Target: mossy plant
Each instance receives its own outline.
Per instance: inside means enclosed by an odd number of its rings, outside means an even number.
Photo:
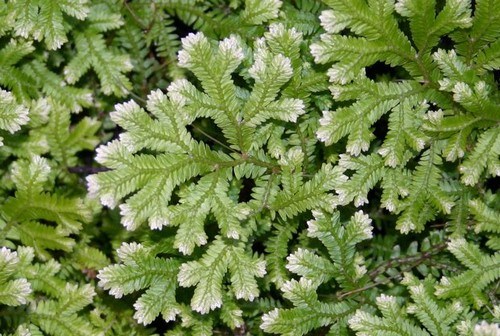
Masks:
[[[0,333],[4,335],[267,335],[499,335],[500,227],[500,95],[497,87],[500,64],[500,2],[493,0],[299,0],[295,1],[217,0],[122,1],[73,0],[0,0],[0,148],[2,182],[0,216]]]

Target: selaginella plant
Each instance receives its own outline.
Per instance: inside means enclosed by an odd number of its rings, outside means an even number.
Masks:
[[[308,236],[319,238],[329,252],[326,259],[309,250],[300,249],[288,257],[287,269],[301,277],[299,281],[291,280],[284,285],[284,293],[292,302],[295,308],[274,310],[264,316],[262,327],[266,331],[290,335],[302,335],[316,328],[329,326],[331,335],[344,334],[348,326],[359,335],[494,335],[500,331],[497,325],[474,325],[480,318],[498,322],[497,286],[500,276],[500,256],[497,243],[500,226],[499,198],[493,183],[499,174],[500,136],[500,110],[497,72],[499,67],[500,3],[496,1],[454,1],[403,0],[399,1],[351,1],[332,0],[324,2],[331,8],[322,12],[320,19],[326,33],[310,47],[316,63],[329,64],[330,90],[335,101],[346,103],[324,112],[315,135],[327,145],[345,142],[345,153],[340,154],[337,167],[347,178],[333,180],[334,207],[341,209],[351,204],[358,208],[373,202],[393,215],[392,220],[380,222],[382,226],[393,225],[402,234],[421,233],[420,237],[436,234],[438,226],[445,230],[426,250],[447,248],[462,264],[447,270],[430,260],[429,267],[418,269],[421,279],[403,270],[395,274],[393,258],[380,263],[371,250],[360,250],[358,265],[351,259],[345,267],[342,259],[355,252],[355,248],[346,246],[360,225],[344,224],[345,233],[339,235],[338,220],[334,219],[318,237],[318,218],[309,223]],[[393,76],[371,79],[369,73],[377,61],[389,66]],[[317,301],[318,284],[327,285],[336,296],[328,302]],[[435,259],[432,252],[425,252],[419,257]],[[342,269],[342,274],[334,274],[335,264]],[[364,267],[364,275],[355,272],[359,266]],[[381,313],[374,311],[373,302]]]
[[[106,32],[123,24],[119,9],[114,1],[0,1],[0,156],[2,163],[0,170],[2,184],[0,190],[0,335],[91,335],[150,334],[133,321],[128,311],[119,317],[98,297],[93,273],[109,264],[109,258],[91,241],[99,234],[92,227],[94,215],[99,215],[99,206],[87,199],[84,182],[71,170],[85,164],[85,151],[92,151],[100,141],[96,134],[102,124],[93,111],[97,102],[105,107],[107,95],[123,95],[131,85],[124,73],[130,70],[129,56],[108,47],[104,40]],[[82,83],[76,82],[91,69],[96,72]]]
[[[126,131],[116,140],[97,149],[97,162],[113,170],[88,177],[90,193],[99,196],[103,204],[112,207],[125,198],[125,202],[119,205],[123,225],[131,231],[147,223],[151,229],[176,228],[165,232],[173,248],[186,257],[164,257],[163,250],[137,243],[126,243],[117,251],[122,263],[105,268],[99,274],[100,284],[117,297],[146,288],[135,304],[137,320],[146,324],[152,322],[160,312],[165,320],[173,320],[177,315],[192,322],[182,324],[195,330],[210,330],[213,319],[202,316],[220,307],[220,318],[231,328],[243,326],[242,312],[237,300],[253,301],[261,292],[258,280],[266,274],[266,260],[251,248],[258,241],[267,244],[266,234],[271,230],[273,221],[290,219],[316,205],[328,208],[332,200],[328,192],[331,182],[339,176],[330,164],[322,164],[314,175],[304,179],[312,145],[316,142],[311,126],[311,115],[299,120],[307,105],[302,99],[292,98],[297,87],[312,92],[322,88],[316,84],[319,76],[305,63],[299,62],[302,37],[295,29],[287,29],[281,24],[276,24],[251,46],[246,46],[234,35],[214,45],[203,33],[191,34],[182,40],[183,49],[179,53],[179,64],[190,70],[199,82],[198,87],[185,79],[174,81],[165,94],[154,90],[148,97],[146,108],[150,115],[134,101],[117,105],[111,119]],[[223,134],[197,141],[187,129],[198,118],[211,119]],[[194,288],[193,296],[176,300],[177,286]],[[241,85],[235,85],[234,72],[240,76]],[[198,315],[186,310],[186,301]],[[251,190],[245,191],[244,183],[253,185]],[[293,125],[294,131],[287,131],[287,125]],[[294,85],[283,87],[293,80]]]
[[[496,0],[244,0],[164,0],[160,1],[76,0],[0,0],[0,175],[0,335],[262,335],[499,335],[500,311],[498,296],[500,277],[500,198],[497,185],[500,173],[500,96],[498,88],[500,61],[500,2]],[[103,171],[87,177],[87,191],[82,174]]]
[[[478,324],[480,319],[498,320],[495,284],[500,278],[498,247],[498,198],[491,184],[498,171],[500,148],[497,81],[492,70],[498,69],[498,39],[500,32],[495,1],[477,1],[473,9],[469,1],[446,1],[439,5],[430,0],[385,1],[329,1],[319,19],[326,32],[309,47],[316,64],[330,64],[328,69],[309,63],[308,49],[314,36],[305,39],[294,29],[277,22],[251,44],[236,35],[215,43],[200,32],[184,37],[177,61],[192,74],[171,84],[165,93],[153,90],[144,109],[133,101],[117,105],[110,118],[125,130],[119,138],[97,149],[97,161],[111,170],[88,178],[89,190],[109,207],[119,206],[123,226],[132,231],[147,223],[152,230],[161,230],[162,244],[151,241],[124,243],[118,251],[120,262],[99,272],[100,285],[117,297],[144,290],[134,305],[136,318],[147,325],[161,314],[166,321],[180,319],[171,334],[186,332],[209,334],[218,320],[231,328],[248,326],[249,302],[269,295],[274,287],[282,289],[288,308],[276,308],[263,316],[262,331],[299,336],[320,328],[333,335],[348,334],[350,329],[360,335],[412,335],[479,334],[497,330],[495,324]],[[369,76],[377,61],[390,67],[384,78]],[[323,96],[325,72],[329,78],[334,107]],[[380,246],[369,248],[376,220]],[[391,254],[383,251],[395,243],[397,248]],[[406,255],[401,256],[400,246],[409,246]]]

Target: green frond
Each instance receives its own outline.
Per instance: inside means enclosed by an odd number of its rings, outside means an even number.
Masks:
[[[451,221],[450,222],[450,229],[453,233],[454,236],[464,236],[467,230],[469,224],[470,206],[471,192],[466,188],[457,191],[457,198],[450,214]]]
[[[90,89],[77,88],[72,86],[62,85],[63,79],[58,75],[49,70],[43,62],[39,60],[34,60],[22,66],[22,71],[31,78],[34,78],[33,82],[39,87],[44,94],[51,97],[51,101],[56,102],[50,105],[56,105],[60,104],[68,109],[72,112],[81,112],[83,108],[91,106],[93,97]]]
[[[0,21],[4,23],[0,28],[0,37],[3,37],[11,28],[13,26],[14,18],[12,15],[12,7],[11,9],[12,4],[8,3],[5,3],[5,0],[1,0],[3,1],[0,4]]]
[[[286,223],[288,225],[276,226],[276,230],[271,238],[267,240],[266,251],[269,255],[266,259],[268,272],[270,281],[276,284],[276,286],[281,287],[285,281],[289,280],[286,269],[286,264],[285,259],[288,254],[288,244],[296,230],[296,225],[289,225],[292,223]]]
[[[422,231],[426,223],[434,218],[437,211],[449,214],[454,204],[453,198],[445,191],[444,192],[439,184],[440,178],[440,171],[438,167],[442,164],[442,160],[436,147],[438,145],[432,145],[429,149],[424,152],[412,176],[412,182],[408,196],[401,201],[401,208],[402,212],[398,219],[396,227],[404,233],[411,231]]]
[[[10,197],[4,205],[2,210],[6,217],[14,221],[19,222],[42,219],[48,221],[57,223],[59,232],[65,234],[74,233],[80,230],[83,222],[89,221],[90,212],[80,199],[76,199],[64,198],[60,196],[45,193],[41,193],[28,198],[21,194],[16,197]]]
[[[488,173],[498,176],[500,171],[497,171],[498,167],[498,157],[500,154],[500,127],[492,127],[481,134],[474,148],[468,157],[467,156],[460,167],[460,171],[462,175],[461,180],[465,185],[473,185],[478,183],[480,177],[486,168]]]
[[[33,52],[35,49],[30,41],[11,39],[8,44],[7,44],[0,49],[0,84],[12,92],[16,98],[28,101],[31,97],[36,96],[36,91],[33,85],[31,83],[35,80],[26,74],[18,67],[18,63],[26,56]]]
[[[472,304],[476,307],[482,307],[489,301],[484,291],[490,284],[500,278],[500,254],[498,253],[491,255],[484,254],[477,245],[468,242],[462,238],[457,238],[450,241],[448,248],[450,251],[468,270],[458,275],[451,277],[443,277],[440,282],[436,287],[436,295],[441,298],[461,298],[467,302]]]
[[[275,211],[284,219],[290,218],[304,211],[315,207],[319,208],[330,209],[335,197],[328,193],[333,188],[333,184],[336,179],[342,178],[341,172],[326,163],[310,180],[304,183],[299,182],[295,188],[290,190],[283,190],[283,192],[277,194],[270,206],[271,211]]]
[[[185,128],[187,122],[178,111],[184,111],[184,106],[181,102],[168,100],[166,96],[158,90],[153,92],[148,96],[149,100],[147,105],[148,109],[157,119],[153,119],[133,101],[115,106],[115,111],[110,114],[113,121],[118,125],[127,130],[127,132],[121,135],[121,140],[133,153],[144,148],[150,148],[156,151],[162,151],[174,153],[178,152],[181,153],[189,150],[193,147],[195,142]]]
[[[62,289],[61,297],[59,300],[58,305],[61,313],[65,314],[74,314],[93,302],[93,298],[96,294],[93,285],[87,284],[81,286],[68,284]]]
[[[132,65],[133,65],[132,72],[136,74],[137,77],[132,81],[143,86],[144,83],[152,73],[153,69],[158,63],[152,60],[147,62],[149,50],[148,45],[148,41],[144,38],[142,28],[134,19],[132,15],[121,30],[117,32],[117,37],[114,42],[119,45],[124,49],[125,49],[130,56]]]
[[[276,100],[279,89],[290,79],[293,73],[289,59],[281,54],[276,54],[270,51],[263,38],[256,41],[254,53],[254,64],[248,71],[249,75],[256,81],[249,97],[243,103],[237,96],[238,89],[234,84],[230,74],[237,68],[244,58],[243,51],[237,38],[233,36],[220,42],[217,49],[212,48],[207,38],[202,33],[188,35],[183,41],[183,49],[179,54],[179,64],[191,70],[201,82],[205,93],[197,92],[192,85],[184,81],[174,82],[171,87],[171,92],[182,96],[186,101],[189,107],[213,118],[231,144],[233,148],[247,151],[251,146],[246,142],[252,135],[254,128],[270,118],[295,122],[299,115],[303,114],[304,105],[301,100],[288,98]],[[286,39],[286,35],[276,36],[280,27],[274,26],[277,31],[270,33],[271,47],[274,39]]]
[[[180,40],[177,34],[173,18],[159,7],[157,2],[154,6],[144,6],[144,3],[138,2],[132,2],[126,4],[123,12],[125,20],[125,24],[117,31],[117,38],[112,42],[117,46],[125,49],[130,56],[133,67],[132,81],[134,84],[134,92],[144,92],[144,86],[154,87],[159,78],[155,78],[155,72],[163,67],[167,69],[169,77],[178,79],[183,72],[175,64],[176,57],[180,44]],[[118,19],[122,19],[121,15],[118,15]],[[109,17],[109,14],[103,17]]]
[[[18,104],[14,96],[11,92],[5,91],[0,89],[0,129],[8,131],[11,133],[13,133],[20,130],[22,125],[28,124],[29,119],[29,111],[27,107],[22,104]],[[3,145],[2,141],[2,137],[0,137],[0,146]]]
[[[450,335],[455,333],[456,329],[461,329],[463,325],[462,319],[467,312],[460,301],[442,301],[435,297],[434,291],[435,287],[435,282],[431,276],[421,280],[409,273],[405,273],[402,283],[406,286],[409,292],[411,299],[402,306],[400,300],[393,296],[382,294],[376,299],[376,303],[383,316],[376,316],[369,312],[361,309],[349,320],[350,327],[356,331],[358,335]],[[412,320],[409,315],[414,315],[417,320]],[[419,321],[421,326],[415,322]]]
[[[446,78],[446,79],[440,82],[442,87],[446,87],[448,85],[443,85],[444,83],[448,84],[447,81],[461,82],[470,83],[473,79],[473,73],[470,67],[465,64],[464,58],[458,55],[455,50],[446,51],[441,48],[432,55],[438,66],[441,71]]]
[[[174,296],[176,285],[172,280],[176,276],[179,264],[177,261],[153,256],[147,253],[149,251],[140,244],[134,243],[123,243],[117,252],[123,263],[107,266],[98,273],[99,285],[105,289],[110,290],[110,294],[118,298],[123,296],[143,289],[147,289],[145,293],[141,295],[135,304],[136,312],[135,316],[141,323],[148,324],[160,313],[164,314],[172,319],[175,318]],[[164,294],[163,301],[158,301],[157,297],[153,297],[154,293],[158,294],[160,292]]]
[[[393,15],[394,5],[386,0],[366,2],[359,0],[354,1],[340,0],[323,1],[334,10],[324,11],[320,17],[322,26],[329,34],[322,37],[324,44],[319,43],[311,45],[311,51],[317,62],[326,63],[325,55],[330,53],[339,44],[331,43],[330,39],[338,39],[333,34],[338,33],[348,26],[355,34],[366,38],[367,45],[366,52],[359,58],[362,65],[356,65],[358,57],[335,59],[337,61],[331,69],[332,79],[347,84],[351,75],[357,75],[357,71],[348,69],[358,69],[373,64],[377,59],[392,65],[400,65],[407,68],[410,73],[414,72],[415,68],[411,63],[415,58],[415,52],[408,39],[398,28],[397,23]],[[346,38],[342,41],[348,43],[360,43],[363,39],[352,39]],[[378,56],[368,56],[374,51],[378,52]],[[359,52],[360,49],[352,48],[352,52]]]
[[[275,18],[278,16],[279,10],[283,2],[279,0],[266,0],[262,1],[256,0],[245,0],[245,8],[240,17],[242,21],[248,24],[258,25]]]
[[[222,173],[212,173],[201,178],[196,186],[193,185],[187,188],[180,193],[180,205],[170,207],[168,212],[172,214],[169,219],[169,225],[180,225],[175,238],[174,247],[178,248],[183,254],[191,254],[195,246],[205,245],[207,241],[207,236],[204,229],[205,220],[210,211],[214,214],[221,231],[224,236],[229,238],[240,239],[240,235],[244,235],[244,231],[239,223],[249,215],[250,209],[243,204],[237,204],[227,196],[229,186]]]
[[[169,15],[178,17],[184,24],[193,27],[194,30],[202,32],[213,38],[223,38],[228,36],[232,33],[244,27],[243,25],[235,26],[236,22],[237,14],[233,5],[228,5],[227,3],[221,2],[215,5],[209,1],[187,0],[168,0],[160,2],[161,6],[157,9],[164,9]],[[239,7],[239,4],[235,6]]]
[[[376,316],[362,310],[358,310],[349,320],[349,326],[356,331],[358,335],[366,335],[368,334],[380,336],[384,335],[391,336],[401,335],[410,336],[429,336],[430,334],[416,325],[410,320],[406,319],[406,314],[398,304],[395,297],[382,294],[376,301],[378,307],[382,313],[383,317]]]
[[[323,8],[323,4],[314,0],[299,0],[292,3],[285,1],[282,6],[282,14],[286,27],[293,27],[305,35],[310,36],[316,34],[320,29],[318,18]]]
[[[221,318],[224,322],[228,326],[233,329],[237,328],[242,327],[245,323],[242,316],[243,312],[239,307],[235,301],[228,294],[223,298],[224,304],[221,308]]]
[[[355,247],[356,244],[372,237],[371,219],[360,210],[353,215],[348,223],[344,224],[340,223],[340,214],[336,212],[331,215],[324,212],[314,212],[315,219],[308,221],[308,236],[314,238],[318,238],[326,248],[329,256],[333,263],[328,273],[314,280],[322,282],[333,276],[342,288],[351,288],[364,274],[366,270],[362,264],[363,260],[358,259]],[[294,267],[290,265],[291,260],[295,260],[288,258],[289,263],[287,267],[291,272]]]
[[[2,232],[4,236],[11,240],[19,240],[23,243],[34,248],[38,256],[43,259],[48,259],[50,255],[46,249],[70,251],[74,244],[74,239],[67,236],[78,232],[82,228],[82,224],[88,222],[91,216],[90,209],[79,198],[68,198],[58,195],[44,192],[49,177],[50,171],[48,160],[34,155],[30,160],[17,160],[12,166],[12,179],[15,183],[17,188],[15,195],[7,198],[0,210],[7,223]],[[47,222],[56,226],[43,224],[39,221]]]
[[[334,303],[324,303],[319,301],[316,292],[316,288],[310,280],[301,279],[300,281],[293,280],[289,281],[282,287],[285,297],[294,302],[295,308],[287,309],[275,309],[263,315],[261,327],[265,332],[290,336],[295,335],[304,335],[313,330],[325,326],[335,324],[345,325],[347,319],[354,311],[352,303],[347,300]]]
[[[134,305],[136,311],[134,317],[138,322],[146,325],[151,323],[157,316],[161,314],[164,320],[168,322],[175,319],[176,315],[180,313],[180,311],[176,302],[175,295],[176,283],[173,281],[164,281],[154,284],[141,295]]]
[[[49,259],[46,263],[36,263],[33,265],[29,265],[23,271],[23,273],[31,283],[34,290],[35,291],[41,292],[50,296],[57,298],[62,294],[61,288],[63,288],[66,283],[63,279],[56,277],[56,274],[61,271],[61,265],[53,259]]]
[[[29,198],[34,195],[42,193],[44,184],[48,181],[49,175],[51,170],[47,159],[35,155],[30,161],[19,160],[12,164],[12,178],[16,185],[18,192]]]
[[[24,278],[20,278],[4,282],[0,287],[0,302],[5,305],[12,306],[16,306],[21,305],[26,303],[31,290],[30,284]]]
[[[323,64],[333,62],[335,62],[335,66],[330,69],[329,73],[331,81],[339,82],[344,85],[356,77],[360,73],[363,68],[372,64],[382,57],[389,57],[390,51],[382,41],[371,41],[365,38],[337,35],[322,35],[321,41],[311,47],[311,51],[317,63]]]
[[[88,71],[92,68],[98,76],[102,88],[102,92],[107,95],[126,96],[131,88],[130,80],[124,75],[132,69],[132,65],[128,56],[117,52],[107,47],[103,35],[90,29],[81,32],[75,32],[74,40],[77,53],[66,66],[64,69],[65,80],[70,84],[74,84]]]
[[[157,52],[159,56],[165,57],[170,60],[174,61],[176,58],[176,53],[180,47],[180,42],[173,25],[173,21],[170,17],[166,16],[159,20],[155,20],[153,25],[147,37],[149,44],[154,43]]]
[[[291,272],[300,276],[305,279],[313,281],[314,284],[315,280],[321,284],[326,282],[335,276],[334,265],[327,259],[317,255],[311,251],[300,248],[294,253],[290,254],[287,258],[287,263],[286,268]]]
[[[348,178],[344,174],[335,180],[335,190],[338,196],[336,203],[342,205],[347,204],[354,201],[355,206],[359,206],[368,202],[367,196],[369,191],[379,182],[386,172],[384,168],[385,163],[379,155],[375,154],[368,156],[364,156],[354,157],[342,154],[340,158],[338,165],[343,172],[349,170],[353,170],[356,172]]]
[[[385,158],[385,164],[393,168],[407,163],[406,160],[408,159],[407,150],[419,151],[423,149],[429,137],[421,131],[420,128],[424,114],[427,110],[428,106],[425,102],[415,107],[411,106],[408,101],[404,101],[395,107],[389,117],[389,130],[382,146],[377,152]]]
[[[92,30],[96,31],[103,32],[116,29],[124,25],[123,15],[119,12],[120,6],[116,6],[120,3],[115,0],[104,0],[96,2],[91,1],[88,14],[86,20],[86,22]]]
[[[95,135],[101,125],[97,120],[86,117],[81,120],[70,128],[71,120],[71,115],[69,110],[64,106],[60,106],[56,104],[51,104],[51,108],[49,116],[49,121],[46,127],[42,128],[42,133],[44,133],[51,149],[51,153],[54,159],[66,167],[77,165],[78,159],[76,155],[79,151],[93,149],[100,142]]]
[[[491,248],[496,250],[500,250],[500,238],[497,236],[500,232],[500,212],[496,209],[487,206],[482,200],[478,199],[474,199],[469,201],[468,206],[476,221],[475,226],[475,232],[482,232],[491,233],[491,235],[488,235],[489,239],[487,245]]]
[[[268,51],[257,44],[256,46],[255,63],[249,70],[250,76],[256,81],[251,94],[244,106],[242,111],[243,117],[247,122],[249,126],[253,127],[258,125],[274,114],[280,115],[280,108],[286,113],[289,109],[293,108],[295,101],[291,100],[283,100],[274,104],[269,106],[275,99],[279,90],[292,76],[292,67],[289,59],[284,57],[281,53],[274,55],[270,54]],[[271,115],[267,116],[258,113],[267,109]]]
[[[470,5],[469,1],[448,1],[436,16],[436,1],[433,0],[429,1],[424,0],[410,1],[401,0],[397,2],[394,9],[401,15],[409,18],[413,42],[422,53],[428,51],[438,43],[440,37],[449,33],[458,28],[466,28],[470,27],[472,22]]]
[[[493,100],[490,96],[493,89],[491,85],[483,81],[477,81],[474,86],[461,82],[457,82],[453,87],[452,92],[454,93],[453,97],[455,101],[459,103],[475,115],[491,120],[497,120],[496,110],[497,112],[499,104],[498,100]]]
[[[467,149],[467,145],[471,134],[475,128],[489,125],[491,123],[479,117],[476,117],[470,114],[466,114],[443,117],[443,112],[439,111],[433,112],[429,111],[422,126],[424,130],[435,134],[446,139],[446,144],[443,153],[447,161],[454,161],[464,156]]]
[[[410,174],[407,170],[391,169],[387,169],[383,178],[381,185],[383,192],[381,198],[381,203],[382,207],[392,212],[396,212],[400,209],[401,205],[401,197],[407,196],[409,192],[411,181],[409,178]]]
[[[308,236],[312,238],[318,238],[326,248],[328,255],[324,256],[318,255],[311,250],[299,248],[296,252],[288,256],[286,268],[291,272],[301,276],[300,281],[292,280],[286,281],[282,287],[285,297],[293,303],[294,309],[275,309],[264,315],[261,327],[264,331],[286,335],[303,335],[315,329],[330,325],[332,334],[346,327],[347,318],[354,312],[356,305],[348,300],[336,302],[319,302],[317,290],[320,285],[334,279],[344,288],[349,288],[361,278],[366,271],[362,259],[358,257],[355,248],[356,244],[371,237],[371,220],[361,212],[355,213],[348,223],[340,223],[340,215],[337,211],[332,215],[325,212],[313,211],[315,219],[308,222]]]
[[[423,99],[420,86],[417,82],[406,81],[401,83],[377,83],[370,80],[361,74],[356,83],[338,86],[334,84],[331,89],[336,99],[345,100],[357,100],[354,104],[347,107],[341,107],[334,111],[325,111],[320,121],[320,126],[316,134],[319,139],[327,145],[334,143],[348,135],[347,151],[353,155],[358,155],[363,151],[367,151],[374,136],[369,128],[387,112],[393,111],[402,101],[407,103],[395,111],[406,107],[418,105]],[[410,137],[415,124],[410,121],[410,127],[406,131]],[[331,82],[334,75],[337,79],[337,73],[330,72]]]
[[[137,193],[128,199],[126,203],[120,206],[123,217],[122,224],[132,231],[149,218],[150,226],[161,227],[162,221],[158,222],[163,216],[174,188],[179,184],[200,173],[207,170],[206,166],[193,161],[188,155],[180,154],[174,154],[158,156],[146,155],[140,155],[132,157],[131,153],[126,153],[122,161],[128,165],[122,169],[103,173],[93,178],[89,178],[89,189],[98,191],[103,204],[113,208],[119,199],[139,189]],[[110,152],[109,156],[116,154]],[[111,150],[118,147],[114,146]]]
[[[90,323],[84,319],[80,317],[75,313],[66,313],[61,305],[61,302],[50,300],[46,300],[38,303],[34,308],[32,313],[34,322],[47,334],[55,334],[63,336],[77,335],[82,336],[92,334],[96,332]]]
[[[45,250],[47,249],[54,250],[71,251],[75,243],[74,239],[68,237],[60,232],[57,228],[41,224],[34,221],[28,221],[20,225],[16,226],[11,234],[19,237],[19,239],[24,245],[33,247],[36,253],[42,260],[46,260],[50,258],[50,254]]]
[[[226,244],[220,239],[216,239],[209,247],[203,257],[198,261],[192,261],[181,265],[178,277],[179,284],[184,287],[196,286],[195,292],[191,301],[191,306],[195,311],[205,314],[216,308],[220,308],[222,304],[222,280],[228,270],[230,274],[231,287],[236,298],[239,299],[252,300],[258,296],[259,292],[255,277],[261,277],[266,273],[265,268],[265,263],[262,259],[249,255],[244,250],[242,246],[230,246]]]
[[[303,35],[294,28],[286,29],[285,25],[281,24],[274,24],[270,26],[270,31],[265,33],[264,36],[271,52],[277,54],[281,54],[286,57],[290,59],[292,67],[296,69],[299,63],[300,56],[300,48],[303,41]]]
[[[496,19],[499,14],[498,9],[500,8],[498,2],[491,0],[481,0],[476,2],[476,9],[474,18],[473,35],[474,36],[483,38],[482,40],[490,42],[496,40],[497,37],[500,36],[500,25]]]
[[[183,321],[182,326],[179,326],[167,332],[166,335],[171,336],[177,336],[184,335],[188,332],[193,335],[199,336],[210,335],[213,329],[213,319],[193,312],[187,305],[180,305],[180,310]]]
[[[183,39],[183,49],[179,53],[179,65],[187,68],[192,71],[201,82],[206,95],[210,96],[210,104],[218,107],[212,113],[212,117],[225,133],[226,138],[238,149],[245,150],[249,149],[249,144],[245,144],[241,141],[248,135],[248,130],[243,130],[244,125],[240,125],[241,121],[237,119],[242,117],[236,115],[241,103],[236,99],[236,89],[231,78],[231,74],[238,66],[244,57],[243,52],[235,37],[229,38],[220,43],[218,50],[213,50],[207,38],[203,34],[199,33],[195,35],[192,34]],[[189,102],[189,97],[184,96]]]
[[[496,41],[492,43],[485,48],[480,51],[476,59],[476,66],[481,67],[487,70],[495,70],[500,68],[500,41],[496,39]]]
[[[220,179],[216,185],[215,184],[214,196],[212,200],[212,211],[219,225],[222,235],[228,238],[239,239],[243,241],[247,241],[248,231],[243,228],[241,224],[243,222],[247,219],[250,214],[250,207],[243,203],[236,203],[228,196],[229,190],[229,185],[226,180]]]
[[[72,257],[76,266],[83,270],[86,269],[91,269],[95,270],[102,269],[110,264],[109,258],[99,249],[94,247],[86,246],[83,244],[79,245],[76,245],[73,249]]]
[[[29,325],[24,324],[20,325],[16,330],[15,334],[12,336],[43,336],[43,334],[41,330],[36,326],[30,323]]]
[[[14,305],[29,304],[29,321],[21,317],[16,328],[19,335],[42,335],[42,330],[44,334],[57,335],[80,335],[97,334],[97,331],[86,317],[81,312],[89,305],[93,303],[95,294],[94,286],[90,284],[78,285],[65,281],[57,276],[61,269],[60,265],[53,258],[45,263],[34,262],[34,252],[32,248],[19,246],[17,251],[13,252],[4,247],[0,249],[0,298],[3,304]],[[78,328],[75,332],[72,328]]]
[[[434,287],[435,283],[429,277],[422,281],[408,273],[406,273],[403,283],[408,287],[413,303],[406,308],[408,312],[415,315],[426,329],[430,332],[431,335],[443,335],[450,334],[452,330],[451,324],[459,318],[463,310],[462,305],[458,302],[453,303],[445,308],[440,307],[434,298]]]
[[[66,34],[65,22],[63,14],[73,17],[79,20],[84,20],[89,11],[89,7],[87,6],[88,0],[67,0],[59,2],[57,1],[43,1],[19,0],[14,2],[12,7],[13,13],[12,13],[15,18],[14,27],[15,34],[24,38],[31,37],[39,41],[44,41],[48,49],[59,49],[62,45],[68,41]]]
[[[32,286],[25,277],[19,277],[19,268],[26,266],[22,264],[17,252],[4,247],[0,248],[0,303],[11,306],[16,306],[26,304],[29,296],[32,292]],[[19,251],[20,255],[24,251]]]

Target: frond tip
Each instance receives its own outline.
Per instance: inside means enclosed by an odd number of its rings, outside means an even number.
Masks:
[[[20,130],[22,126],[28,123],[30,119],[29,116],[29,109],[25,106],[16,102],[16,98],[11,92],[0,89],[0,128],[9,132],[14,133]],[[2,144],[2,139],[0,136],[0,147]]]
[[[30,295],[33,291],[31,283],[25,278],[19,276],[22,272],[23,264],[20,259],[17,251],[13,251],[3,246],[0,250],[0,303],[11,306],[19,306],[27,303]]]

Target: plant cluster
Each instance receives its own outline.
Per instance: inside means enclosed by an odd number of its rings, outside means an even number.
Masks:
[[[0,335],[281,335],[434,335],[488,336],[500,334],[500,195],[498,184],[500,173],[500,1],[494,0],[159,0],[152,1],[98,0],[0,0],[0,199]]]

